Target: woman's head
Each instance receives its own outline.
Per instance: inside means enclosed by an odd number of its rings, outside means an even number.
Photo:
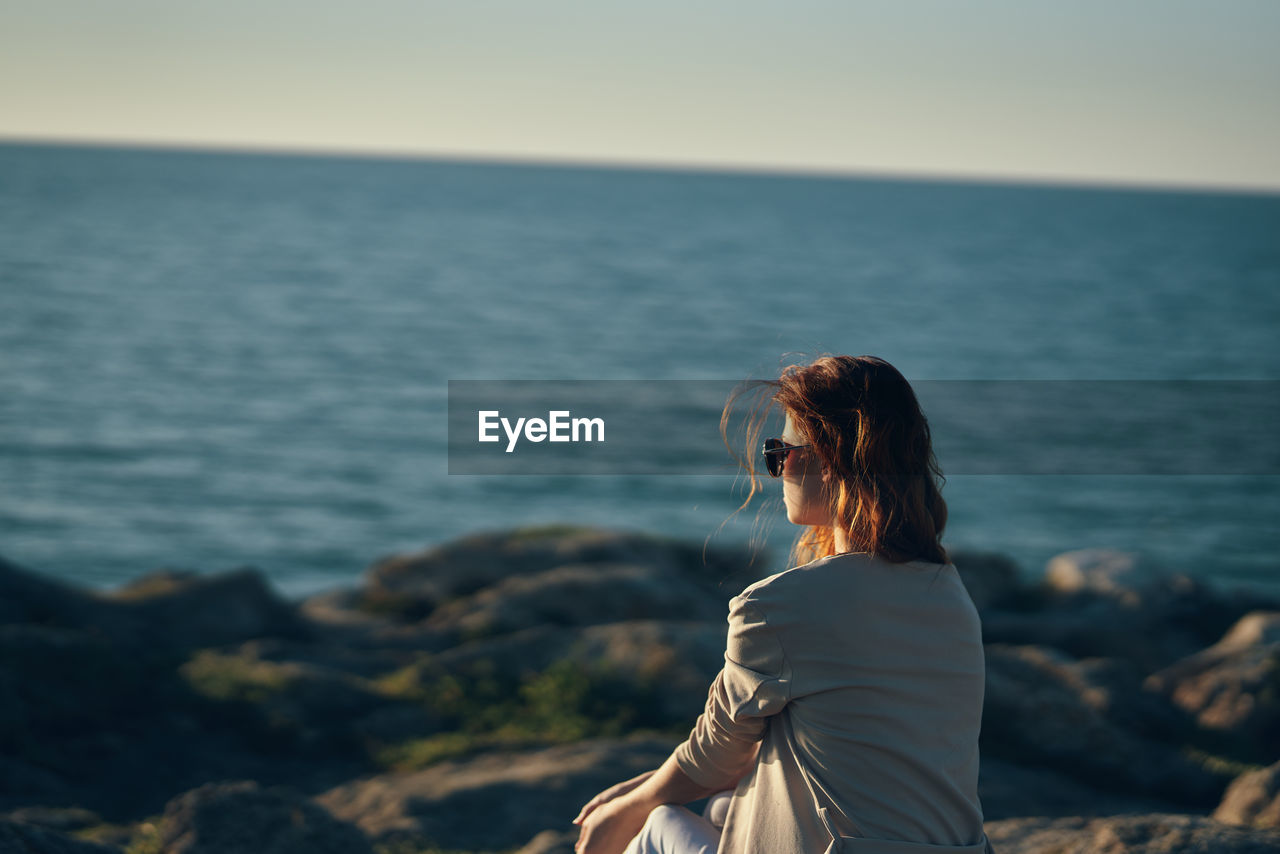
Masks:
[[[787,452],[782,472],[783,496],[790,522],[804,527],[791,552],[793,566],[836,552],[836,529],[842,531],[851,551],[873,553],[895,562],[917,560],[944,563],[949,559],[939,541],[948,515],[940,490],[942,477],[933,453],[928,423],[908,382],[892,365],[874,356],[826,356],[805,365],[788,365],[777,380],[755,381],[746,385],[773,392],[747,421],[748,454],[746,460],[752,486],[744,508],[759,489],[756,465],[761,429],[770,411],[779,406],[786,420],[781,438],[785,444],[808,446]],[[730,412],[740,388],[727,403],[720,423],[726,442]]]

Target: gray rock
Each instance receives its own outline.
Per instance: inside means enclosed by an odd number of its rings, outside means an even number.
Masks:
[[[665,718],[696,718],[723,655],[728,598],[778,566],[748,566],[745,556],[689,544],[608,530],[543,529],[471,536],[419,554],[390,557],[371,568],[365,590],[329,592],[296,605],[280,600],[256,569],[211,576],[163,570],[107,594],[85,594],[0,560],[0,730],[24,741],[22,754],[0,756],[0,808],[12,810],[0,832],[61,841],[57,833],[78,821],[70,812],[41,810],[30,805],[82,803],[114,821],[152,813],[174,795],[209,779],[287,780],[387,843],[491,850],[525,846],[525,854],[570,851],[579,831],[569,823],[583,802],[606,787],[658,765],[679,741],[638,737],[472,755],[415,772],[356,777],[371,768],[361,750],[316,750],[346,740],[393,744],[435,731],[439,724],[407,675],[403,695],[371,681],[422,661],[455,675],[487,662],[505,677],[542,672],[559,661],[606,667],[628,684],[661,683]],[[988,642],[1010,637],[1030,646],[990,643],[980,793],[991,827],[1006,827],[1012,852],[1016,834],[1068,850],[1248,850],[1274,809],[1274,778],[1242,775],[1223,798],[1229,779],[1179,755],[1198,723],[1246,733],[1257,753],[1273,733],[1270,650],[1280,629],[1272,614],[1236,621],[1267,603],[1257,595],[1231,594],[1100,551],[1074,553],[1051,565],[1044,585],[1022,585],[1015,564],[996,553],[960,551],[951,556],[982,614]],[[284,851],[353,830],[323,831],[324,811],[298,793],[212,783],[171,802],[178,824],[161,824],[170,844],[223,846],[204,850]],[[192,695],[177,666],[205,648],[263,678],[243,710]],[[1191,805],[1242,822],[1233,828],[1167,812]],[[287,749],[275,720],[300,733],[305,750]]]
[[[1225,823],[1264,828],[1280,828],[1280,761],[1268,767],[1240,775],[1228,788],[1221,803],[1211,817]]]
[[[949,555],[977,609],[981,612],[998,607],[1015,606],[1028,595],[1028,589],[1022,578],[1022,573],[1015,561],[1002,553],[968,549],[949,550]]]
[[[1035,815],[1044,817],[1103,816],[1126,813],[1167,812],[1173,806],[1166,801],[1113,790],[1094,788],[1048,768],[1028,766],[984,755],[980,764],[979,795],[985,819],[992,820]]]
[[[1158,670],[1213,643],[1245,613],[1267,606],[1267,598],[1239,590],[1227,591],[1178,573],[1165,574],[1122,553],[1099,550],[1084,550],[1054,557],[1036,595],[1025,597],[1025,605],[1017,610],[995,609],[983,615],[983,639],[988,642],[1053,646],[1077,657],[1104,657],[1128,659],[1145,672]]]
[[[347,748],[342,752],[298,751],[293,744],[295,731],[307,747],[324,741],[305,742],[315,725],[296,718],[278,724],[251,704],[231,704],[201,696],[182,680],[168,650],[155,660],[145,650],[108,640],[85,630],[28,624],[0,624],[0,730],[14,747],[0,758],[0,808],[7,809],[40,804],[85,806],[116,822],[160,809],[172,793],[194,787],[212,776],[304,778],[344,773],[341,769],[364,760],[362,751]],[[283,691],[261,708],[304,709],[327,717],[331,732],[345,739],[354,722],[337,718],[328,702],[341,696],[338,690],[318,680],[313,686],[303,683],[297,692],[309,705],[299,705]]]
[[[77,839],[57,831],[31,824],[0,818],[0,854],[121,854],[120,848]]]
[[[515,680],[541,672],[558,661],[569,661],[588,666],[607,666],[615,675],[636,685],[653,684],[662,686],[658,696],[663,717],[672,721],[695,718],[704,705],[708,688],[723,663],[726,629],[704,620],[634,620],[579,627],[536,626],[496,637],[469,642],[434,655],[433,662],[446,671],[463,671],[483,660],[491,663],[496,673]]]
[[[576,829],[571,823],[583,803],[607,787],[660,766],[677,744],[647,737],[618,740],[594,740],[522,751],[497,751],[462,760],[441,762],[421,771],[378,775],[343,784],[316,797],[338,817],[357,824],[380,844],[398,841],[425,847],[493,850],[520,846],[544,830],[567,831]]]
[[[308,638],[306,624],[298,618],[295,607],[277,595],[259,569],[247,568],[205,575],[167,570],[150,573],[116,590],[85,592],[53,580],[0,558],[0,624],[23,624],[74,630],[90,637],[146,653],[161,651],[168,653],[271,636]]]
[[[701,619],[710,622],[727,614],[727,606],[687,577],[671,575],[643,566],[620,564],[576,564],[504,579],[472,595],[457,599],[436,609],[426,626],[462,637],[493,635],[541,625],[581,626],[635,619]]]
[[[152,672],[139,660],[86,630],[31,624],[0,624],[0,729],[29,741],[43,733],[52,734],[99,728],[104,720],[119,719],[145,712],[149,704]]]
[[[575,845],[580,835],[580,831],[576,829],[562,832],[548,829],[539,833],[524,846],[514,853],[517,854],[575,854]]]
[[[1053,591],[1060,593],[1088,592],[1135,600],[1142,592],[1164,582],[1168,576],[1153,565],[1144,561],[1137,554],[1109,549],[1089,548],[1062,553],[1051,558],[1046,565],[1044,584]]]
[[[285,787],[262,788],[254,781],[208,783],[169,801],[160,824],[159,841],[162,854],[244,854],[372,854],[370,843],[356,827],[337,819],[310,799]]]
[[[67,832],[93,826],[102,823],[101,817],[93,811],[78,807],[27,806],[12,810],[6,815],[0,817],[6,819],[26,824],[36,825],[53,830]]]
[[[68,783],[49,769],[31,761],[9,756],[0,756],[0,809],[30,803],[69,803],[72,798],[72,790]],[[0,731],[15,733],[22,731],[13,727],[15,704],[11,694],[7,693],[0,676],[0,714],[3,718]],[[25,708],[21,714],[26,715]]]
[[[363,724],[368,718],[393,706],[402,706],[379,693],[370,681],[316,661],[274,660],[259,642],[249,642],[227,653],[210,650],[201,651],[180,667],[179,671],[195,692],[214,700],[229,700],[251,703],[265,721],[272,722],[282,737],[287,733],[299,750],[361,750],[360,733],[368,729]],[[426,718],[421,709],[413,707],[412,712],[425,723]]]
[[[692,722],[703,709],[711,683],[723,665],[727,629],[723,619],[717,624],[670,621],[630,621],[587,627],[565,657],[570,660],[607,662],[615,672],[634,682],[661,686],[658,696],[665,719],[673,722],[687,718]]]
[[[476,534],[418,553],[390,556],[375,563],[366,573],[363,608],[386,610],[412,620],[424,618],[439,605],[458,597],[467,596],[510,577],[534,574],[570,564],[632,564],[646,567],[659,575],[692,579],[726,600],[767,571],[761,564],[751,568],[747,554],[724,548],[706,548],[681,541],[636,533],[558,526]]]
[[[225,645],[263,637],[309,638],[307,625],[298,615],[295,607],[277,594],[260,570],[250,567],[206,575],[164,570],[144,576],[131,584],[99,595],[130,615],[141,628],[143,643],[163,643],[167,648],[194,649]]]
[[[92,632],[103,638],[128,639],[136,629],[136,623],[127,615],[90,593],[44,576],[0,557],[0,624],[29,624],[52,628],[66,628]]]
[[[265,662],[296,663],[334,674],[342,674],[364,680],[372,679],[412,662],[414,656],[401,650],[354,648],[325,634],[308,642],[275,637],[253,639],[240,645],[238,653]]]
[[[299,614],[311,623],[314,633],[327,640],[338,642],[344,647],[350,647],[353,640],[357,643],[389,625],[395,621],[395,615],[376,612],[365,607],[366,590],[359,588],[341,588],[323,591],[301,599],[297,604]]]
[[[985,831],[996,854],[1274,854],[1280,850],[1280,831],[1232,827],[1202,816],[1153,813],[1092,818],[1076,817],[1051,819],[1043,817],[1019,818],[985,822]]]
[[[1280,611],[1261,611],[1246,615],[1216,644],[1181,660],[1148,677],[1144,684],[1147,689],[1169,697],[1175,704],[1194,716],[1201,726],[1228,734],[1254,755],[1267,763],[1280,757]]]
[[[986,647],[986,685],[981,740],[983,754],[1051,768],[1091,787],[1168,800],[1174,803],[1201,806],[1216,804],[1227,782],[1186,759],[1175,748],[1126,730],[1107,717],[1111,697],[1106,690],[1089,682],[1087,670],[1052,648],[991,644]]]

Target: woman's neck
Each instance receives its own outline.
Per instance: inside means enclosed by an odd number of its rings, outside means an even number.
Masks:
[[[842,526],[833,525],[834,548],[837,554],[850,551],[850,544],[846,532]]]

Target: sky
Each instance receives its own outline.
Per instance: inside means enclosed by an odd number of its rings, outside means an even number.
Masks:
[[[1080,0],[1070,3],[1029,0],[706,2],[569,0],[216,0],[0,0],[0,140],[45,140],[532,160],[1145,185],[1218,187],[1280,191],[1280,3],[1275,0]]]

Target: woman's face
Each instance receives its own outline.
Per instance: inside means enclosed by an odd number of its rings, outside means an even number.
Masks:
[[[791,452],[787,455],[782,476],[783,482],[783,495],[789,522],[799,525],[832,525],[832,512],[822,496],[823,475],[819,461],[812,448],[802,448]],[[788,413],[781,438],[787,445],[806,444],[796,431],[790,414]]]

